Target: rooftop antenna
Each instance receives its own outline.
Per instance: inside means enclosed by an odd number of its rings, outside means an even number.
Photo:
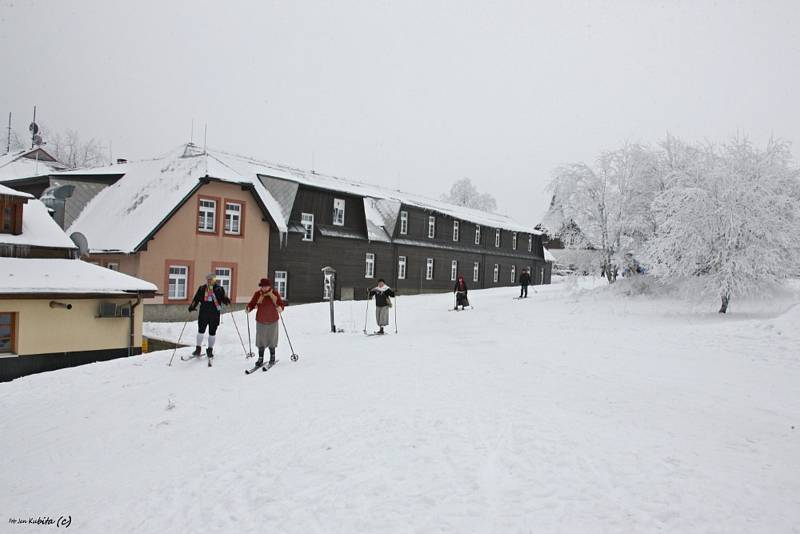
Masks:
[[[207,145],[207,121],[204,126],[204,149],[203,154],[205,157],[205,175],[208,176],[208,166]]]
[[[315,169],[315,153],[314,149],[312,149],[311,154],[311,172],[312,174],[316,174]]]
[[[6,153],[10,153],[11,137],[11,133],[12,115],[10,111],[9,113],[8,123],[7,134],[7,148]]]
[[[35,145],[36,139],[39,129],[38,125],[36,123],[36,106],[34,106],[33,113],[33,120],[29,126],[29,130],[31,134],[31,149],[33,149]]]

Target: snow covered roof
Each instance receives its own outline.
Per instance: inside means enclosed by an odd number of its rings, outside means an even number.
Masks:
[[[506,216],[451,204],[443,201],[431,199],[420,195],[393,190],[333,176],[306,171],[284,165],[271,163],[243,156],[213,150],[215,156],[227,162],[237,162],[248,167],[250,171],[263,177],[273,177],[316,188],[342,192],[362,197],[394,202],[398,209],[392,216],[391,226],[393,230],[401,204],[438,212],[460,220],[472,222],[482,226],[499,228],[538,235],[542,233],[530,226],[524,225]],[[380,208],[384,220],[389,213]],[[283,213],[290,212],[290,207],[283,206]],[[293,195],[286,198],[294,199]]]
[[[140,292],[153,294],[158,289],[153,284],[125,274],[75,259],[0,258],[0,295],[22,294],[120,294]]]
[[[548,248],[544,247],[543,248],[545,261],[554,262],[555,264],[556,260],[555,256],[550,252]]]
[[[31,199],[34,198],[33,195],[26,193],[17,191],[4,185],[0,184],[0,195],[3,195],[19,197]]]
[[[26,149],[8,153],[0,157],[0,182],[36,177],[41,176],[46,176],[65,169],[65,166],[58,162],[40,146],[34,149]]]
[[[174,209],[188,199],[201,184],[205,178],[248,186],[276,224],[281,233],[288,231],[279,205],[255,175],[242,165],[232,165],[212,154],[203,152],[190,144],[181,147],[160,158],[60,174],[60,176],[83,175],[124,174],[117,182],[104,189],[94,197],[68,230],[69,234],[80,232],[86,237],[91,252],[115,251],[129,253],[137,251],[168,217]]]
[[[41,201],[32,198],[23,206],[22,231],[21,235],[0,234],[0,244],[26,245],[31,246],[76,249],[74,244],[50,215],[49,211]],[[3,193],[4,186],[0,185],[0,193]],[[22,192],[20,195],[30,196]]]
[[[549,236],[553,237],[561,230],[565,222],[565,218],[562,205],[556,202],[554,197],[547,211],[542,218],[538,226],[538,227],[543,229]]]
[[[397,218],[401,205],[400,201],[385,199],[377,199],[365,196],[363,200],[369,241],[391,242]]]

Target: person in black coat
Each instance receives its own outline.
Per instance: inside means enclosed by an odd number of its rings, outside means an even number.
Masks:
[[[459,305],[463,308],[470,305],[467,297],[468,289],[463,275],[459,275],[456,281],[454,288],[454,292],[456,295],[456,302],[454,310],[458,310]]]
[[[531,276],[527,268],[524,268],[519,278],[520,288],[520,298],[527,298],[528,294],[528,287],[531,282]]]
[[[215,343],[216,331],[219,324],[222,305],[228,305],[232,302],[226,295],[224,289],[216,281],[214,273],[206,275],[206,284],[199,287],[188,309],[191,313],[200,305],[200,310],[198,318],[198,332],[196,342],[196,348],[192,355],[200,356],[204,336],[207,326],[209,331],[207,354],[208,358],[213,358],[213,348]]]

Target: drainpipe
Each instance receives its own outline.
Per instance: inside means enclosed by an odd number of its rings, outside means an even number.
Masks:
[[[128,357],[132,356],[132,353],[135,341],[135,309],[142,301],[141,297],[137,292],[137,300],[135,304],[132,302],[128,302],[131,308],[130,319],[130,339],[128,349]]]

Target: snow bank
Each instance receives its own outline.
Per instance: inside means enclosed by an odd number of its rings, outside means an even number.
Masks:
[[[32,376],[0,385],[0,435],[3,511],[7,516],[71,513],[75,532],[336,532],[794,532],[800,522],[800,397],[796,394],[800,376],[796,342],[769,343],[755,325],[785,317],[740,319],[691,312],[683,303],[621,297],[608,291],[587,289],[592,279],[534,288],[528,299],[513,300],[514,288],[470,292],[473,311],[451,312],[452,295],[401,296],[395,299],[389,335],[365,337],[360,330],[375,328],[373,306],[362,302],[336,302],[337,335],[329,332],[327,304],[289,306],[284,316],[299,362],[288,362],[289,349],[283,330],[277,355],[282,361],[267,373],[244,376],[246,362],[236,326],[247,346],[245,314],[226,314],[220,327],[215,366],[209,369],[203,361],[179,361],[191,348],[181,348],[169,368],[170,351]],[[148,334],[177,340],[183,324],[146,324]],[[194,323],[183,334],[183,341],[193,345]],[[400,334],[394,335],[395,311]]]

